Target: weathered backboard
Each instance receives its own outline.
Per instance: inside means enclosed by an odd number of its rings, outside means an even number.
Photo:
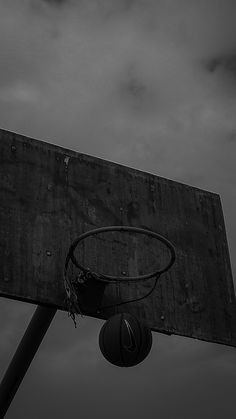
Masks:
[[[98,227],[114,225],[125,225],[144,228],[161,234],[174,244],[176,251],[176,262],[169,272],[161,277],[154,292],[144,300],[106,310],[98,310],[101,306],[140,297],[152,287],[153,279],[143,283],[130,284],[125,279],[129,275],[144,274],[164,262],[167,255],[163,247],[153,239],[130,234],[109,233],[87,240],[78,251],[78,256],[83,263],[101,271],[115,275],[124,273],[124,283],[101,287],[97,286],[80,296],[83,313],[95,317],[108,318],[113,312],[127,311],[145,320],[153,330],[181,335],[236,346],[236,305],[223,217],[219,195],[126,167],[0,129],[0,258],[0,295],[29,302],[55,306],[59,309],[66,310],[63,271],[66,256],[71,242],[82,233]]]

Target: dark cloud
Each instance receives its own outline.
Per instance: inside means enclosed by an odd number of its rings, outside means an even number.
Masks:
[[[236,142],[236,130],[231,132],[230,132],[228,136],[228,141],[233,143]]]
[[[135,98],[140,98],[142,101],[143,96],[144,96],[146,91],[146,87],[145,84],[137,78],[133,76],[133,78],[131,75],[127,81],[127,82],[124,87],[128,94]]]
[[[233,55],[228,55],[215,58],[211,59],[207,64],[207,67],[209,71],[213,73],[219,71],[223,71],[232,75],[236,78],[236,54],[231,54]]]
[[[139,66],[135,65],[131,65],[126,67],[123,72],[120,76],[120,81],[118,78],[115,93],[117,96],[117,102],[120,97],[120,106],[124,108],[126,112],[136,112],[141,113],[144,117],[144,115],[149,113],[150,116],[156,107],[157,97],[156,87],[151,84],[149,78],[142,74],[142,70],[141,73]]]

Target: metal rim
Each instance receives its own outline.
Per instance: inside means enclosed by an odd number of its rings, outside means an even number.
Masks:
[[[174,263],[176,258],[175,249],[171,242],[161,235],[155,232],[145,229],[136,227],[126,226],[110,226],[94,229],[82,234],[71,244],[68,255],[74,265],[85,273],[89,273],[95,276],[95,278],[105,282],[115,282],[127,280],[128,281],[139,281],[147,280],[156,276],[160,275],[169,270]],[[76,248],[80,242],[88,237],[105,232],[109,232],[112,231],[120,231],[131,232],[148,235],[148,236],[152,237],[165,244],[168,249],[170,253],[170,257],[168,262],[166,266],[161,269],[153,271],[149,273],[144,275],[127,277],[121,276],[113,276],[91,271],[80,264],[74,254]]]

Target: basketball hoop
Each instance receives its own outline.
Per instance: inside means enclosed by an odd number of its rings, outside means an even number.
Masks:
[[[139,298],[100,308],[103,309],[129,303],[134,301],[138,301],[145,298],[152,293],[155,288],[160,275],[168,271],[174,263],[176,258],[175,249],[171,242],[164,237],[157,233],[146,229],[128,226],[109,226],[91,230],[82,234],[71,244],[66,258],[64,272],[64,279],[65,289],[67,294],[68,308],[69,315],[72,317],[75,323],[75,314],[82,314],[79,304],[77,292],[78,285],[80,285],[91,279],[111,284],[124,282],[124,276],[115,276],[93,271],[79,263],[75,255],[75,251],[80,242],[91,236],[95,236],[102,233],[106,233],[115,231],[136,233],[146,235],[163,243],[169,249],[169,259],[165,266],[162,267],[144,275],[132,276],[126,277],[127,282],[132,282],[145,281],[155,277],[155,283],[153,288],[146,295]],[[67,272],[70,260],[76,268],[80,270],[76,283],[68,279]]]

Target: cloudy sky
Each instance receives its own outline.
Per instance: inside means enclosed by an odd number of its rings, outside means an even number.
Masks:
[[[130,166],[221,194],[226,223],[233,273],[236,269],[235,174],[236,132],[236,0],[8,0],[0,0],[0,127]],[[236,349],[189,339],[155,334],[152,352],[147,360],[135,368],[123,370],[112,366],[104,360],[98,348],[97,340],[102,321],[84,317],[76,331],[65,313],[58,312],[46,337],[9,411],[8,419],[75,418],[131,419],[174,418],[189,419],[234,418],[236,414],[235,390],[236,384]],[[34,306],[0,299],[0,373],[4,372],[34,310]]]

